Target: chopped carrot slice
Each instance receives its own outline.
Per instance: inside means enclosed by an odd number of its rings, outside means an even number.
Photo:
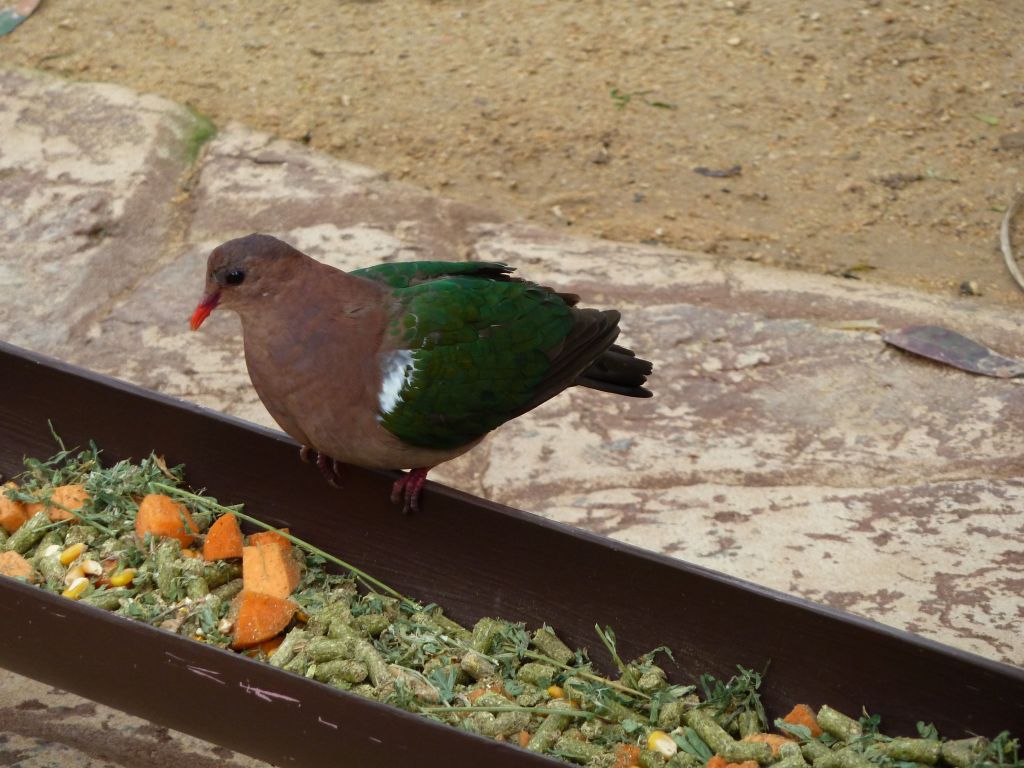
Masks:
[[[782,745],[788,743],[794,743],[792,739],[776,734],[760,733],[756,733],[743,738],[742,741],[749,742],[761,742],[769,744],[771,748],[773,756],[778,756]]]
[[[288,597],[298,585],[301,578],[301,568],[290,552],[274,544],[243,547],[243,560],[242,567],[243,589],[268,595],[283,599]]]
[[[236,598],[237,614],[231,647],[237,649],[243,649],[252,647],[270,639],[282,632],[291,620],[297,608],[296,604],[289,600],[280,598],[243,589]]]
[[[207,532],[203,548],[203,556],[206,561],[211,561],[242,557],[243,545],[243,537],[236,517],[232,514],[224,514],[214,522]]]
[[[274,544],[281,547],[286,550],[290,550],[292,546],[291,542],[286,538],[275,531],[263,531],[258,533],[250,534],[248,538],[248,544],[251,546],[262,546],[268,544]],[[286,533],[291,533],[287,527],[280,530]]]
[[[249,656],[256,657],[261,653],[269,657],[281,644],[284,639],[284,635],[280,634],[272,638],[256,645],[246,650],[245,654]]]
[[[25,504],[16,500],[10,499],[5,495],[4,491],[9,488],[16,488],[16,483],[9,482],[0,488],[0,525],[9,533],[14,533],[22,524],[28,520],[30,516],[27,512]]]
[[[36,581],[36,576],[35,571],[31,564],[21,555],[13,551],[0,552],[0,575],[16,578],[23,578],[33,583]]]
[[[812,709],[807,704],[798,704],[782,719],[786,723],[805,726],[810,730],[812,738],[820,736],[823,732],[817,721],[816,717]]]
[[[188,510],[168,496],[161,494],[148,494],[140,503],[135,523],[136,534],[141,538],[147,533],[155,537],[165,537],[178,539],[184,549],[191,545],[198,530]]]
[[[269,656],[271,654],[283,643],[284,635],[277,635],[277,636],[261,643],[258,647],[263,653]]]
[[[471,704],[475,703],[477,699],[486,693],[496,693],[503,696],[507,696],[507,693],[502,683],[498,681],[472,690],[465,694]]]
[[[615,759],[614,768],[633,768],[638,765],[641,750],[639,746],[622,743],[616,745],[614,751]]]
[[[79,510],[92,498],[81,484],[70,484],[56,487],[52,494],[46,511],[52,521],[56,521],[74,519],[78,517],[73,513]]]
[[[25,508],[29,518],[44,510],[53,522],[64,520],[77,519],[76,511],[80,510],[91,497],[81,484],[69,484],[53,488],[48,501],[40,501],[27,504]]]

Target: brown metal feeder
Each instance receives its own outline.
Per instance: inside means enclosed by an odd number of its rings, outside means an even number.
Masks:
[[[171,464],[186,463],[186,480],[228,503],[245,502],[247,511],[359,566],[405,594],[444,606],[446,614],[469,626],[482,616],[498,616],[534,627],[548,621],[571,647],[588,647],[599,666],[613,668],[593,631],[596,623],[617,629],[620,653],[628,659],[665,643],[677,659],[666,667],[673,682],[690,682],[703,672],[729,677],[737,664],[760,669],[771,660],[763,697],[770,716],[782,715],[796,701],[881,715],[886,732],[914,735],[916,720],[932,721],[945,737],[1024,731],[1024,671],[818,605],[435,485],[427,485],[420,514],[404,517],[388,500],[393,475],[348,468],[342,492],[327,486],[314,468],[298,462],[295,444],[283,435],[0,343],[0,471],[8,475],[20,472],[23,457],[53,454],[48,418],[69,446],[95,441],[108,461],[163,453]],[[278,765],[323,766],[486,765],[491,767],[564,764],[355,696],[246,658],[44,592],[11,579],[0,579],[0,666]]]

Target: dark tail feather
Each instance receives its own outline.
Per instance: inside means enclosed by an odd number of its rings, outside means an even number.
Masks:
[[[612,345],[576,379],[575,384],[601,391],[633,397],[646,398],[654,394],[643,386],[654,368],[652,363],[637,357],[633,351],[617,345]]]

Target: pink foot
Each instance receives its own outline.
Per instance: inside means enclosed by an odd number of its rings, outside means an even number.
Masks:
[[[392,491],[391,498],[393,504],[403,500],[403,513],[419,512],[419,497],[426,480],[427,475],[431,468],[416,468],[410,470],[395,481]]]

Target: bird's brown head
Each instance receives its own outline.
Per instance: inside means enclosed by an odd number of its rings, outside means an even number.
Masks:
[[[298,263],[308,257],[286,243],[268,235],[252,234],[247,236],[228,241],[215,248],[208,257],[204,294],[191,317],[190,326],[192,330],[197,330],[214,309],[220,306],[242,312],[248,307],[274,295],[295,271]]]

